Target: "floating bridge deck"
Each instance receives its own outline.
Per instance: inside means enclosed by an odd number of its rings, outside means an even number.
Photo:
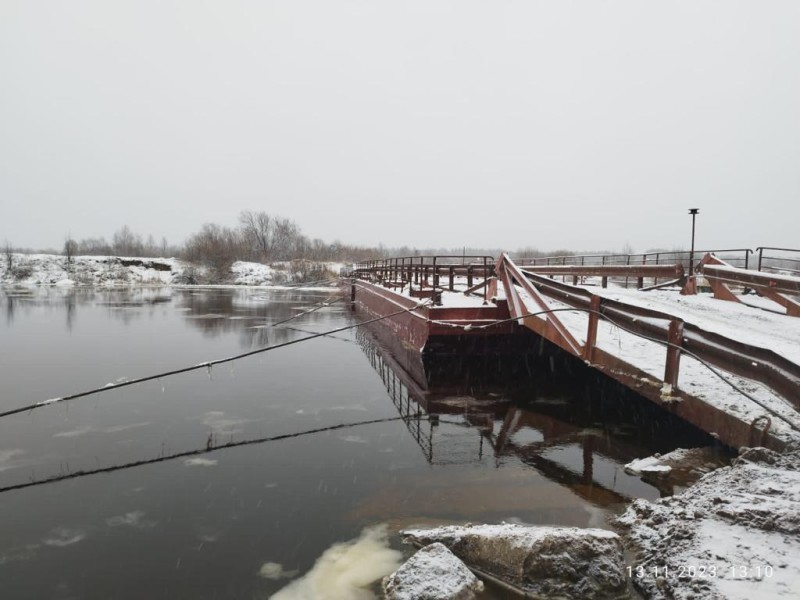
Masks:
[[[358,264],[349,279],[351,300],[357,308],[384,319],[387,329],[409,353],[432,351],[450,336],[487,340],[532,339],[522,333],[527,329],[577,359],[733,447],[760,445],[779,450],[800,439],[800,275],[790,267],[779,273],[749,269],[749,251],[744,250],[744,265],[723,260],[724,252],[704,252],[695,269],[688,268],[694,261],[642,259],[621,264],[610,259],[586,261],[584,257],[564,257],[556,264],[539,260],[515,261],[505,254],[496,260],[483,256],[441,257],[409,257]],[[475,351],[490,352],[501,347],[487,343],[475,346]],[[633,290],[621,285],[633,281]]]

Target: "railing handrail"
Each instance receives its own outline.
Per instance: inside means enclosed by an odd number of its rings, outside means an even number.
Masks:
[[[687,347],[707,361],[738,375],[760,382],[788,401],[796,408],[800,407],[800,397],[796,394],[800,380],[800,366],[772,350],[731,339],[686,322],[684,326],[689,340],[678,341],[681,348]],[[670,321],[678,319],[675,315],[599,296],[598,312],[604,312],[604,307],[613,311],[615,320],[620,321],[631,330],[639,330],[664,342],[669,341],[667,327],[654,325],[653,320]],[[540,292],[568,305],[586,309],[590,307],[593,295],[590,291],[558,282],[530,273],[523,272]]]
[[[380,259],[376,259],[355,263],[355,270],[362,269],[378,268],[386,266],[394,266],[405,263],[406,266],[423,264],[445,266],[462,266],[471,264],[490,265],[494,264],[494,257],[489,255],[420,255],[416,256],[393,257]]]
[[[618,258],[660,256],[671,256],[683,254],[689,255],[693,251],[689,250],[665,250],[640,253],[598,254],[579,254],[557,255],[534,257],[516,257],[512,259],[516,262],[533,261],[557,260],[570,259],[603,258]],[[738,252],[743,252],[749,255],[754,253],[753,249],[745,248],[731,248],[729,249],[695,250],[693,254]]]
[[[796,248],[788,248],[772,247],[760,246],[756,248],[756,251],[767,250],[774,250],[800,253],[800,249]]]

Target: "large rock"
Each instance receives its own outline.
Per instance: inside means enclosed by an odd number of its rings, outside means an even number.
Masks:
[[[483,583],[475,577],[468,567],[441,543],[434,543],[421,549],[395,572],[383,579],[383,588],[387,600],[471,600],[475,598],[475,593],[483,590]]]
[[[423,546],[436,542],[442,543],[469,566],[490,574],[530,594],[587,600],[626,597],[627,589],[622,543],[618,535],[606,530],[552,527],[529,527],[510,524],[497,525],[451,526],[427,530],[411,530],[402,532],[408,542]]]

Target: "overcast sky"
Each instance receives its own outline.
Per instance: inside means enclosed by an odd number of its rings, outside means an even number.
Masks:
[[[800,245],[800,1],[721,1],[343,0],[52,0],[0,0],[0,240],[27,247],[60,247],[66,237],[110,237],[121,225],[177,244],[208,221],[232,226],[243,209],[263,210],[294,219],[308,236],[349,243],[424,246],[609,250],[688,247],[691,228],[688,207],[699,207],[697,246],[711,248]]]

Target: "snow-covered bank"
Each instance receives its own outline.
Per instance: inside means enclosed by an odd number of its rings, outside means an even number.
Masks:
[[[693,598],[737,600],[794,598],[800,578],[800,564],[796,561],[800,553],[800,450],[781,455],[761,448],[746,450],[731,466],[713,471],[679,495],[661,499],[654,503],[637,499],[617,521],[627,530],[629,539],[640,551],[637,563],[630,568],[634,583],[648,599],[686,599]]]
[[[229,275],[212,279],[208,270],[179,259],[105,256],[73,256],[68,262],[65,256],[45,254],[12,254],[10,270],[6,255],[0,263],[0,284],[29,286],[34,285],[56,285],[65,286],[78,285],[95,286],[224,284],[233,285],[282,286],[333,279],[341,267],[341,263],[318,263],[307,261],[296,261],[276,263],[269,265],[240,261],[233,263]]]

